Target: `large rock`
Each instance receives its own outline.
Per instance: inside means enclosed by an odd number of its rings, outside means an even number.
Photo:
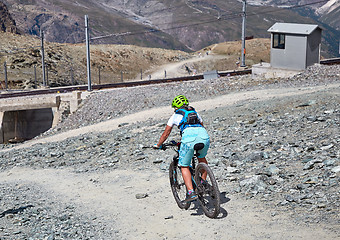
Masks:
[[[8,10],[6,5],[2,2],[0,2],[0,31],[7,32],[15,33],[19,32],[17,30],[16,24],[14,20]]]

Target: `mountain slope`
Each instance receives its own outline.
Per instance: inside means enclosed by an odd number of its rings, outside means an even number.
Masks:
[[[312,18],[317,20],[334,28],[337,30],[340,30],[339,25],[340,27],[340,1],[336,0],[321,1],[319,0],[288,0],[290,1],[284,0],[248,0],[247,3],[251,5],[260,6],[286,7],[290,7],[305,16],[308,15]],[[241,2],[243,0],[237,0]]]
[[[320,16],[320,21],[326,23],[339,31],[340,31],[340,1],[334,0],[330,1],[329,0],[329,4],[326,4],[322,7],[317,12]]]
[[[6,5],[1,2],[0,3],[0,31],[6,32],[17,33],[17,29],[16,24],[14,20],[10,14],[8,10]]]
[[[92,80],[93,84],[117,82],[131,80],[148,79],[148,75],[152,74],[152,79],[157,78],[152,73],[158,69],[163,73],[159,78],[164,78],[164,72],[167,68],[160,67],[166,64],[173,63],[179,63],[184,60],[199,56],[197,53],[190,54],[182,51],[140,47],[132,45],[97,44],[90,47],[91,55],[91,66]],[[9,89],[18,88],[32,88],[35,84],[35,75],[37,79],[37,87],[42,86],[42,73],[40,43],[40,39],[24,34],[20,35],[9,33],[0,32],[0,66],[3,66],[6,60]],[[87,79],[86,72],[86,49],[85,44],[64,44],[49,42],[45,42],[45,65],[47,69],[48,86],[60,86],[80,84],[86,84]],[[214,70],[224,71],[225,70],[233,70],[237,67],[235,64],[238,59],[241,46],[241,41],[234,41],[210,46],[202,50],[203,53],[209,52],[209,56],[217,55],[217,57],[211,58],[200,58],[200,61],[193,64],[188,64],[189,68],[196,71],[197,74],[201,74],[205,71]],[[261,60],[269,62],[270,39],[253,39],[246,42],[247,52],[246,64],[249,66]],[[3,79],[0,79],[0,89],[5,87]],[[168,71],[167,77],[173,77]],[[189,73],[183,72],[182,76]]]
[[[178,61],[183,58],[188,57],[188,53],[182,51],[178,51],[155,48],[149,48],[126,45],[113,45],[109,44],[101,45],[91,45],[91,64],[93,83],[98,85],[99,81],[98,76],[100,68],[101,83],[112,83],[121,81],[121,74],[123,74],[125,79],[135,79],[138,74],[139,78],[141,70],[144,72],[156,65],[161,64]],[[42,73],[40,45],[40,39],[25,34],[21,35],[0,32],[0,50],[0,64],[2,67],[6,60],[9,87],[10,89],[17,88],[32,88],[35,81],[34,69],[36,69],[38,88],[42,82]],[[45,42],[45,64],[48,74],[48,86],[59,86],[82,84],[86,83],[86,49],[85,44],[62,44],[50,42]],[[0,82],[4,79],[0,79]]]
[[[104,43],[119,44],[128,44],[151,47],[158,47],[170,49],[178,49],[187,51],[191,50],[195,51],[215,43],[241,39],[241,22],[242,0],[226,0],[192,1],[176,0],[172,1],[150,0],[80,0],[76,1],[64,0],[32,0],[26,1],[4,0],[15,18],[21,31],[32,34],[38,35],[40,29],[44,30],[47,41],[75,43],[84,41],[84,14],[89,15],[91,36],[94,44]],[[270,6],[253,6],[248,3],[247,35],[261,38],[269,36],[267,29],[276,22],[319,23],[308,17],[304,17],[294,11]],[[323,46],[324,55],[329,55],[328,50],[333,43],[326,39]],[[285,1],[261,1],[265,4],[281,7]],[[299,1],[289,1],[295,4]],[[302,3],[311,1],[300,1]]]
[[[267,0],[263,1],[257,0],[250,0],[246,2],[252,5],[261,6],[265,9],[269,6],[281,8],[285,7],[290,8],[294,11],[300,15],[311,19],[311,23],[320,25],[323,30],[323,45],[322,47],[324,56],[340,57],[339,47],[340,31],[340,1],[336,0],[323,1],[317,0]],[[300,23],[294,19],[294,20],[290,22]],[[241,2],[243,0],[237,0]]]
[[[66,43],[77,43],[84,42],[85,37],[84,24],[84,15],[89,15],[91,36],[105,35],[112,33],[132,31],[137,32],[146,32],[151,28],[141,24],[137,24],[128,19],[122,17],[115,12],[109,12],[105,9],[97,6],[96,1],[93,2],[84,0],[75,1],[55,0],[44,0],[40,1],[32,0],[28,1],[4,0],[17,22],[18,27],[22,32],[39,36],[40,28],[45,32],[46,40],[53,42]],[[141,46],[167,48],[173,49],[188,50],[183,44],[179,42],[173,37],[162,32],[152,32],[145,34],[137,34],[124,37],[104,38],[93,43],[107,43],[130,44],[135,44]]]

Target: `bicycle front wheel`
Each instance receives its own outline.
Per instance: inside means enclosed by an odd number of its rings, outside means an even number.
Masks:
[[[216,218],[220,212],[220,194],[217,183],[212,171],[207,164],[203,163],[199,163],[196,168],[195,171],[195,181],[197,185],[197,189],[198,199],[201,205],[203,210],[208,217],[212,218]],[[207,181],[203,181],[202,175],[206,172],[207,173],[206,180]]]
[[[171,189],[176,202],[179,208],[187,210],[190,206],[190,202],[183,202],[186,198],[186,192],[187,192],[185,184],[181,174],[180,169],[177,164],[173,161],[172,161],[169,168],[169,176]]]

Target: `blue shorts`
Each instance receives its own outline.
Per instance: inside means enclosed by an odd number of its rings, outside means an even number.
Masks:
[[[208,134],[205,128],[203,127],[188,127],[183,131],[181,143],[179,153],[179,166],[187,167],[191,164],[191,160],[194,155],[194,145],[197,143],[204,143],[204,147],[203,149],[198,151],[199,155],[198,157],[201,158],[205,157],[207,154],[208,149],[210,144],[210,139]]]

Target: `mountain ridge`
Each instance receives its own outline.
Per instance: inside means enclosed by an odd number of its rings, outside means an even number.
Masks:
[[[188,51],[196,51],[214,43],[237,40],[241,39],[241,32],[242,20],[241,16],[242,4],[240,0],[190,1],[177,0],[170,2],[146,0],[142,1],[134,0],[127,1],[119,0],[114,1],[106,0],[79,0],[75,2],[64,0],[45,0],[41,1],[31,0],[27,1],[5,0],[18,23],[19,28],[24,32],[38,36],[39,29],[43,29],[47,40],[61,43],[65,42],[72,43],[83,42],[85,37],[84,28],[84,15],[89,15],[91,38],[96,39],[93,44],[129,44],[147,47],[155,47]],[[269,38],[268,28],[276,22],[291,22],[319,24],[316,18],[312,19],[307,13],[305,17],[291,10],[276,8],[285,1],[266,1],[265,4],[271,2],[273,6],[266,6],[263,12],[263,7],[248,5],[247,30],[247,35],[259,38]],[[338,48],[333,46],[336,38],[334,31],[330,37],[326,36],[323,42],[324,47],[322,49],[324,55],[331,55]],[[311,2],[305,0],[300,4]]]
[[[284,0],[267,0],[263,1],[257,0],[248,0],[247,3],[251,5],[260,6],[286,7],[294,8],[297,13],[298,11],[301,15],[310,17],[311,18],[322,23],[330,26],[339,31],[340,29],[340,24],[339,20],[340,16],[340,2],[337,0],[320,1],[312,0],[292,0],[288,1]],[[241,2],[243,0],[237,0]]]

